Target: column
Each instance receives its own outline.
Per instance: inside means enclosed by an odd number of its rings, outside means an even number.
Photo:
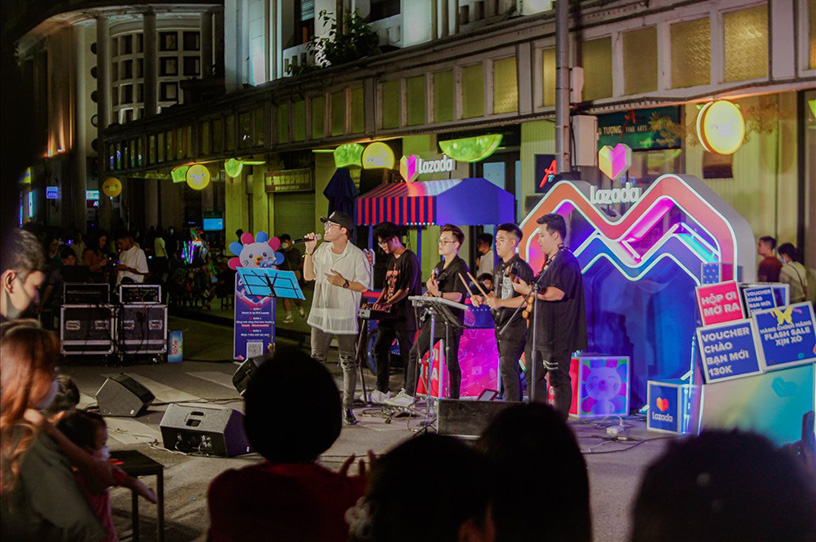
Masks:
[[[144,98],[145,116],[148,117],[158,114],[158,80],[157,29],[156,14],[152,11],[148,11],[143,14],[144,68]]]
[[[107,145],[102,133],[110,125],[111,83],[110,69],[111,63],[109,40],[109,18],[100,15],[96,20],[97,74],[97,126],[98,134],[99,178],[100,188],[105,178],[109,175],[105,158],[107,153]],[[109,198],[100,193],[98,213],[98,224],[100,228],[110,232],[111,226],[111,203]]]
[[[201,68],[202,78],[205,79],[213,77],[214,68],[213,49],[213,10],[209,10],[200,15],[201,62]]]

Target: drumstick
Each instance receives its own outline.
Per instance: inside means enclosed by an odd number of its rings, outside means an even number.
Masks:
[[[463,284],[471,297],[475,297],[461,273],[458,273],[458,275]]]
[[[468,272],[467,275],[479,290],[485,298],[489,297],[487,293],[483,290],[479,282]]]

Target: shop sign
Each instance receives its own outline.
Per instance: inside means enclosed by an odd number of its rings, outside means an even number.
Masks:
[[[641,198],[641,188],[636,186],[632,186],[630,182],[626,182],[624,187],[608,189],[597,189],[593,186],[590,187],[590,202],[594,204],[632,203],[636,203]]]
[[[404,155],[400,161],[400,172],[403,178],[408,182],[413,182],[419,175],[435,173],[450,173],[456,170],[456,161],[446,156],[442,156],[442,158],[433,160],[424,160],[420,157],[414,154],[409,157]]]
[[[46,199],[53,200],[59,199],[59,187],[57,186],[47,186],[46,189]]]
[[[314,190],[314,182],[311,168],[303,169],[283,170],[275,172],[267,172],[265,175],[265,192],[293,192],[310,191]]]
[[[613,147],[619,143],[624,143],[634,150],[653,150],[682,148],[682,139],[678,137],[667,137],[667,134],[652,129],[652,119],[656,118],[676,124],[680,124],[680,108],[676,106],[632,110],[607,114],[598,115],[598,150],[607,145]]]
[[[697,329],[698,342],[702,361],[705,369],[704,375],[706,383],[717,382],[762,373],[755,342],[755,336],[751,319],[745,319],[737,321]]]
[[[99,190],[86,190],[86,200],[93,201],[99,200],[100,196],[99,195]]]
[[[698,114],[697,121],[697,134],[700,142],[707,152],[728,155],[735,153],[742,145],[746,133],[745,120],[738,106],[726,100],[718,100],[705,104]]]
[[[740,296],[736,281],[729,281],[720,283],[696,287],[696,295],[703,326],[739,320],[744,318]]]
[[[558,173],[556,156],[551,154],[535,154],[535,178],[538,180],[535,188],[536,193],[546,193]]]
[[[753,318],[759,346],[762,353],[763,366],[765,371],[816,362],[816,325],[814,318],[813,305],[807,302],[792,305],[755,312]]]

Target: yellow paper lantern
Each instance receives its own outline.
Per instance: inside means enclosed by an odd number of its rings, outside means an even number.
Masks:
[[[363,168],[367,169],[380,168],[394,169],[395,161],[394,153],[388,145],[382,142],[374,142],[367,146],[362,156],[362,160]]]
[[[186,180],[189,187],[195,190],[202,190],[209,184],[211,177],[210,171],[204,165],[198,164],[194,164],[188,169],[186,176]]]
[[[745,121],[739,108],[734,104],[726,100],[718,100],[706,104],[700,111],[697,118],[697,134],[702,145],[708,152],[725,155],[730,155],[737,151],[742,144],[745,136]]]
[[[122,189],[122,183],[118,178],[114,177],[109,177],[105,179],[102,185],[102,190],[105,195],[112,198],[117,196],[121,193]]]

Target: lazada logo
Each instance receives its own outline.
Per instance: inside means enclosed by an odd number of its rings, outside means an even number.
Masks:
[[[453,172],[456,168],[456,161],[444,155],[441,159],[435,160],[425,160],[415,155],[403,156],[400,161],[400,172],[403,178],[408,182],[413,182],[418,175],[430,173]]]
[[[670,407],[670,403],[668,398],[657,397],[656,402],[656,407],[659,412],[653,411],[651,412],[651,416],[652,420],[657,421],[669,423],[674,423],[674,417],[670,414],[664,414]]]

